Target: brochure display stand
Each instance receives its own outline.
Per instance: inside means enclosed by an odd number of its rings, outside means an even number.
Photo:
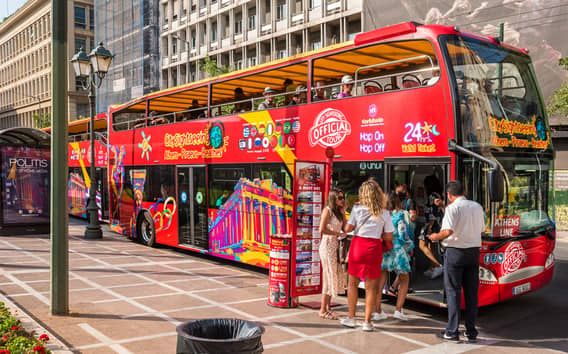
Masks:
[[[270,242],[270,255],[269,278],[269,290],[268,305],[276,307],[287,308],[297,307],[298,303],[296,298],[291,296],[291,259],[292,239],[292,235],[272,235]]]

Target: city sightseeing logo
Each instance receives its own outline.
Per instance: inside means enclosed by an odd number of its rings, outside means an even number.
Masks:
[[[351,134],[351,128],[350,124],[342,112],[333,108],[327,108],[319,113],[314,122],[314,124],[309,131],[309,142],[312,147],[318,145],[325,147],[335,147],[341,144],[347,136]]]
[[[512,242],[505,251],[504,258],[502,266],[502,270],[504,274],[508,274],[514,272],[519,269],[521,265],[526,259],[526,254],[524,248],[520,242]]]

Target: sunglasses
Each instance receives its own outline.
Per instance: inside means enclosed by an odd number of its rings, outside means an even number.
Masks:
[[[338,196],[337,199],[339,200],[343,200],[346,198],[343,196]]]

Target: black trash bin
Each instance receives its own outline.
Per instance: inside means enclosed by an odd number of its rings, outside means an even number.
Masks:
[[[186,322],[177,326],[177,354],[209,353],[213,354],[227,354],[231,353],[240,354],[254,354],[263,352],[261,337],[265,330],[263,326],[250,321],[235,319],[204,319]]]

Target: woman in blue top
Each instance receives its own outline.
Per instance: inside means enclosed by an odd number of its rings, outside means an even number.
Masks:
[[[411,260],[410,253],[414,247],[409,225],[410,221],[410,215],[408,211],[404,210],[400,199],[394,192],[389,195],[388,207],[391,211],[391,216],[394,227],[393,240],[393,248],[389,251],[384,253],[382,264],[382,272],[377,299],[377,312],[373,314],[373,320],[380,320],[385,319],[388,317],[381,309],[381,304],[382,290],[387,278],[388,272],[395,272],[397,276],[390,290],[397,294],[396,309],[392,317],[405,321],[409,319],[402,310],[408,290],[409,284],[409,274],[411,271]]]

